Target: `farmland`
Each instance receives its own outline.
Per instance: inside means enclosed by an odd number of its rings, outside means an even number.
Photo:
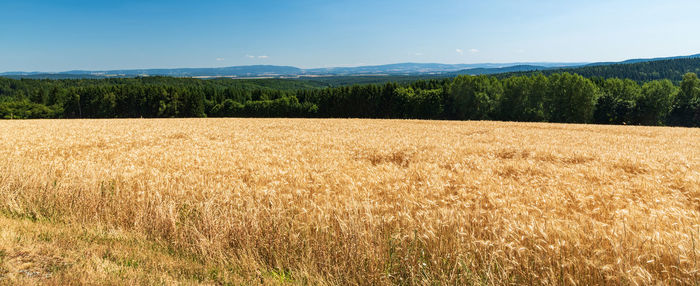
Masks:
[[[579,125],[528,123],[334,119],[108,119],[96,120],[0,121],[0,284],[38,283],[159,284],[165,283],[304,284],[602,284],[692,284],[700,281],[700,129],[657,127]]]

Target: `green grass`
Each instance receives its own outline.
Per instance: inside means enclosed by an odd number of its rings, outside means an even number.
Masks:
[[[27,217],[11,216],[0,214],[0,262],[0,285],[73,284],[83,284],[88,283],[121,285],[203,284],[230,285],[252,284],[285,284],[294,282],[290,272],[277,270],[259,274],[255,271],[242,269],[234,264],[226,265],[210,263],[197,258],[196,254],[176,251],[169,243],[150,239],[143,235],[97,225],[92,226],[64,224],[47,220],[34,220]]]

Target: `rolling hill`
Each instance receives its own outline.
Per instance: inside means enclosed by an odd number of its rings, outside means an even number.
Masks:
[[[38,72],[12,72],[0,73],[0,76],[15,78],[44,78],[51,79],[74,78],[99,78],[122,77],[158,76],[211,78],[218,77],[241,78],[275,77],[280,78],[346,76],[380,76],[384,75],[397,76],[437,75],[464,70],[472,70],[477,73],[495,73],[565,67],[582,65],[578,63],[506,63],[456,64],[420,63],[400,63],[385,65],[349,67],[339,67],[304,69],[288,66],[259,65],[249,66],[239,66],[215,68],[196,68],[105,70],[100,71],[74,70],[54,73]]]
[[[54,73],[36,72],[10,72],[0,73],[1,77],[16,78],[48,79],[107,78],[122,78],[152,76],[186,77],[195,78],[281,78],[324,79],[338,77],[344,78],[341,82],[356,83],[354,77],[362,78],[361,82],[381,82],[393,79],[437,78],[452,77],[458,75],[497,75],[501,77],[539,73],[549,74],[564,72],[575,73],[588,77],[599,77],[608,78],[613,77],[628,78],[639,81],[666,79],[678,80],[687,72],[700,72],[700,53],[696,55],[645,59],[634,59],[618,62],[576,63],[548,63],[544,62],[524,63],[443,64],[435,63],[405,63],[369,66],[347,67],[338,67],[303,69],[291,66],[258,65],[211,68],[142,69],[90,71],[86,70],[74,70]]]
[[[691,56],[654,60],[633,60],[612,64],[593,64],[579,67],[561,68],[556,68],[511,72],[501,73],[498,77],[508,77],[514,75],[529,75],[537,73],[542,73],[546,75],[565,72],[578,74],[587,77],[616,78],[622,78],[631,79],[637,81],[647,81],[663,79],[669,79],[675,81],[680,80],[684,74],[689,72],[700,73],[700,55],[695,55]],[[471,70],[464,70],[459,73],[467,73]]]

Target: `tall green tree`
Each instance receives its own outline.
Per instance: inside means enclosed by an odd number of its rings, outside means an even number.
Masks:
[[[499,106],[500,120],[527,121],[540,121],[544,120],[544,113],[543,106],[545,95],[549,87],[548,86],[547,78],[540,74],[532,77],[521,76],[519,77],[511,77],[502,81],[503,87],[503,95],[501,98]]]
[[[665,122],[671,109],[674,98],[678,91],[678,90],[670,80],[662,80],[660,81],[652,81],[644,84],[642,88],[642,94],[638,99],[635,106],[635,116],[637,123],[645,125],[663,125]]]
[[[695,116],[700,105],[700,80],[695,73],[688,73],[683,76],[683,79],[680,84],[680,91],[674,101],[673,108],[668,122],[672,125],[692,127],[693,126],[700,126],[700,119]]]
[[[463,75],[455,78],[450,86],[449,93],[451,108],[451,115],[454,119],[465,120],[463,119],[480,120],[490,119],[494,115],[495,107],[503,92],[500,82],[496,78],[487,76],[467,76]]]
[[[630,124],[634,123],[634,117],[635,103],[641,95],[641,88],[636,82],[629,80],[624,80],[616,78],[612,78],[602,81],[601,94],[596,103],[596,109],[594,113],[594,122],[604,124]]]
[[[502,81],[503,89],[503,95],[500,100],[499,109],[500,115],[498,119],[510,121],[524,121],[527,117],[527,112],[530,94],[532,90],[532,83],[530,78],[525,76],[521,76],[517,77],[511,77]]]
[[[550,88],[545,103],[548,119],[553,122],[572,123],[588,123],[592,121],[595,105],[598,95],[598,89],[590,80],[578,75],[564,73],[562,74],[555,74],[550,77]]]

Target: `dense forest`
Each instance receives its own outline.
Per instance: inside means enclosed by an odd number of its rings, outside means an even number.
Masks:
[[[685,74],[680,82],[676,84],[669,80],[656,80],[640,83],[636,80],[598,77],[590,79],[577,74],[553,73],[504,77],[462,75],[448,79],[419,80],[403,83],[368,84],[347,86],[330,86],[322,82],[274,79],[248,80],[214,79],[209,80],[163,77],[45,80],[0,78],[0,118],[13,119],[24,118],[205,117],[266,117],[385,118],[523,121],[544,122],[700,126],[700,81],[694,73]]]
[[[611,63],[600,63],[577,67],[552,69],[541,69],[537,71],[530,71],[503,73],[498,76],[502,78],[521,75],[533,75],[537,73],[541,73],[548,75],[565,72],[578,74],[588,78],[600,77],[603,78],[622,78],[634,80],[640,82],[644,82],[653,80],[668,79],[679,82],[686,73],[700,73],[700,57],[691,57],[689,58],[682,58],[635,62]]]

